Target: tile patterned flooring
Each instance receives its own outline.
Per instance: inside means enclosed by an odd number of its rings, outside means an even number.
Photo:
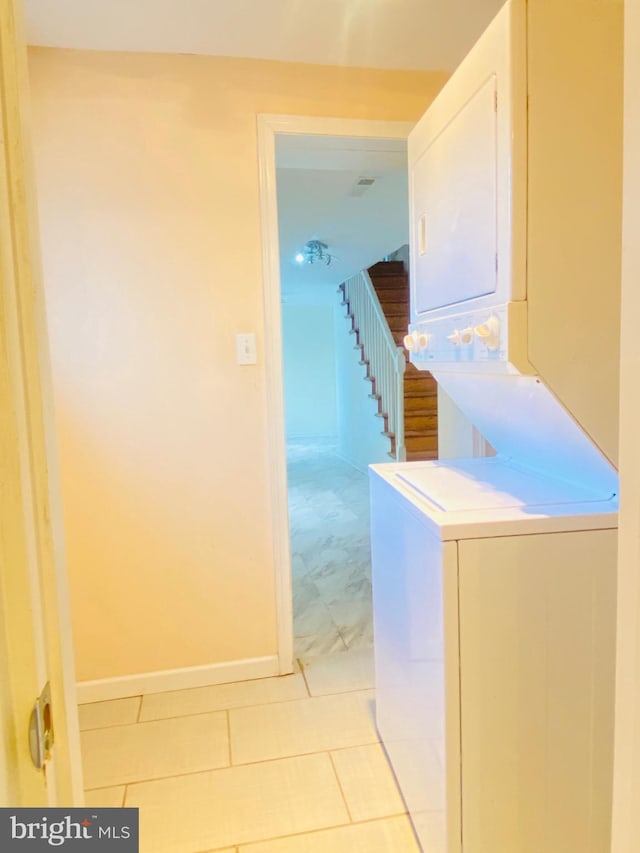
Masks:
[[[289,516],[292,562],[295,650],[298,658],[347,649],[370,648],[373,643],[369,530],[369,501],[367,476],[339,458],[331,441],[298,439],[288,441]]]
[[[393,776],[377,736],[374,721],[373,663],[371,649],[358,649],[311,657],[294,675],[81,705],[80,718],[87,805],[97,806],[131,806],[140,808],[141,853],[418,853],[419,849]]]
[[[330,444],[297,442],[289,446],[290,521],[294,570],[295,642],[299,666],[294,675],[128,698],[80,706],[80,719],[87,805],[97,806],[132,806],[140,808],[141,853],[419,853],[419,848],[375,728],[367,477],[337,458]]]

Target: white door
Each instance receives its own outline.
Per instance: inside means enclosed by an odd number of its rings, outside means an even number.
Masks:
[[[4,0],[0,5],[0,806],[81,805],[82,790],[75,688],[62,537],[62,522],[56,465],[45,318],[29,141],[25,133],[28,102],[25,43],[23,36],[20,0]],[[36,699],[48,684],[51,702],[42,707],[44,723],[38,728],[53,731],[53,744],[41,769],[33,764],[28,727]]]

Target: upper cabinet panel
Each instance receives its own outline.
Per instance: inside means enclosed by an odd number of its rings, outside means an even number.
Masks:
[[[465,59],[409,137],[411,244],[412,322],[435,318],[452,310],[465,311],[525,298],[526,186],[526,7],[524,1],[507,3]]]
[[[412,179],[414,185],[413,210],[416,285],[415,294],[415,309],[418,314],[495,292],[497,284],[497,140],[496,123],[497,83],[495,75],[491,75],[426,149],[413,166]]]

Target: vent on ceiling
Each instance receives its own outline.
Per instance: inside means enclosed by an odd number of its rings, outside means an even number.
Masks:
[[[349,193],[349,196],[353,197],[357,197],[361,196],[375,183],[375,179],[370,177],[361,177],[356,180]]]

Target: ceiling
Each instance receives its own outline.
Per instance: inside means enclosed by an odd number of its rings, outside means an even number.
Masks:
[[[407,154],[405,140],[285,135],[276,137],[276,152],[281,284],[282,302],[312,304],[337,303],[336,291],[341,282],[408,242]],[[294,259],[308,240],[319,240],[326,244],[332,257],[331,263],[299,263]],[[362,178],[374,181],[369,185],[358,185]]]
[[[502,4],[504,0],[24,0],[28,44],[83,49],[203,54],[390,69],[453,70]]]

